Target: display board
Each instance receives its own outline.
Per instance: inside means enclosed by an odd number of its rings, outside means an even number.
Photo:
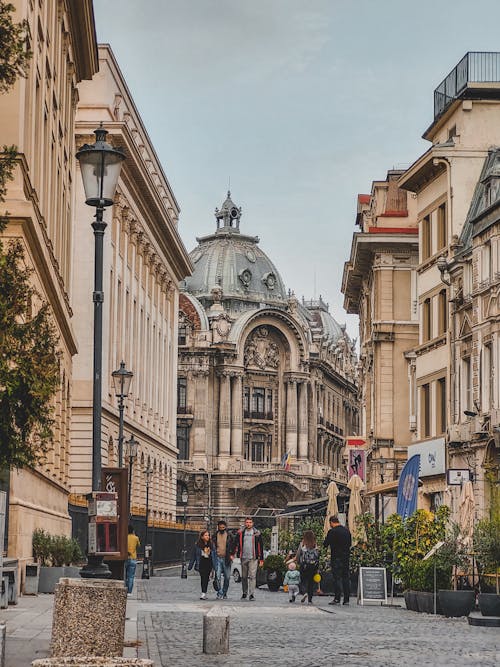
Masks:
[[[372,602],[387,603],[387,583],[386,568],[378,567],[360,567],[359,571],[358,590],[358,604],[362,605],[367,602]]]

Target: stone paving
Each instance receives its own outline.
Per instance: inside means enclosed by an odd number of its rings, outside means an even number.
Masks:
[[[209,592],[209,601],[199,601],[199,576],[191,573],[187,581],[178,576],[156,577],[146,582],[138,581],[138,637],[142,644],[138,650],[139,657],[151,657],[158,666],[191,666],[201,661],[205,667],[232,665],[243,667],[301,666],[398,667],[417,664],[432,667],[450,667],[454,665],[500,666],[500,633],[497,628],[470,627],[465,619],[449,619],[407,611],[401,598],[397,600],[403,607],[358,606],[353,599],[349,607],[329,607],[327,597],[315,597],[313,606],[289,603],[287,594],[258,589],[255,602],[240,601],[241,586],[231,583],[227,601],[216,601],[214,591]],[[204,656],[202,652],[202,615],[213,605],[222,606],[230,615],[230,654],[226,656]]]
[[[469,665],[491,667],[500,665],[500,631],[496,628],[470,627],[465,619],[449,619],[406,611],[402,599],[396,599],[402,608],[385,608],[378,606],[358,606],[354,599],[348,607],[329,607],[327,597],[314,597],[314,605],[289,604],[287,594],[258,589],[255,602],[240,600],[241,586],[231,582],[227,601],[216,601],[213,588],[207,601],[199,601],[199,576],[192,572],[187,580],[180,579],[179,571],[169,569],[148,580],[137,580],[133,597],[127,600],[126,638],[129,643],[124,655],[153,658],[157,667],[190,667],[201,662],[204,666],[269,667],[336,667],[409,667],[416,664],[423,667],[448,667]],[[0,612],[0,621],[7,621],[6,667],[29,667],[33,659],[47,656],[49,652],[53,601],[53,595],[40,595],[36,597],[20,597],[18,606]],[[215,605],[222,607],[230,614],[230,654],[226,656],[205,656],[202,652],[202,614]]]

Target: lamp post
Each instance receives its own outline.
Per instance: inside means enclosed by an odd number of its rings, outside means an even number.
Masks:
[[[107,132],[101,125],[95,132],[96,140],[92,145],[85,144],[75,155],[79,161],[86,198],[85,203],[96,208],[95,220],[91,225],[94,231],[95,246],[94,253],[94,289],[93,293],[94,313],[93,357],[92,445],[92,491],[99,491],[101,484],[101,432],[102,410],[102,332],[104,295],[103,290],[103,241],[106,224],[103,219],[104,209],[112,205],[121,168],[125,155],[121,150],[114,148],[105,141]],[[102,561],[102,557],[89,554],[88,563],[82,570],[82,576],[89,578],[110,577],[111,573]]]
[[[186,487],[183,487],[181,494],[181,500],[183,507],[183,544],[182,557],[181,578],[185,579],[187,578],[186,557],[186,512],[188,501],[188,492]]]
[[[123,467],[123,444],[124,436],[123,432],[124,426],[124,400],[129,394],[131,382],[133,377],[133,373],[125,368],[125,362],[121,361],[119,369],[112,372],[113,383],[115,391],[115,395],[119,400],[119,425],[118,448],[118,467]]]
[[[128,485],[128,497],[127,504],[129,520],[131,517],[131,506],[132,484],[133,465],[138,453],[139,442],[135,438],[133,434],[132,434],[129,440],[125,441],[126,452],[126,456],[128,459],[129,466]]]
[[[144,553],[142,579],[150,579],[150,549],[148,543],[148,532],[149,510],[149,489],[153,474],[153,469],[148,465],[144,472],[146,480],[146,521]]]

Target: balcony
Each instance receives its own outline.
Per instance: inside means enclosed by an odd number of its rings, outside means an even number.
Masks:
[[[454,101],[462,96],[471,83],[500,83],[500,52],[468,52],[457,65],[440,84],[434,91],[434,120],[441,116]],[[479,93],[483,99],[486,95],[487,87],[482,86]]]
[[[248,411],[246,409],[244,412],[244,419],[255,420],[273,421],[273,412]]]
[[[193,408],[190,406],[177,406],[177,415],[193,415]]]

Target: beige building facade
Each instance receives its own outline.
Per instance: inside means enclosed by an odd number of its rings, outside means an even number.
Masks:
[[[223,515],[234,526],[248,514],[268,517],[282,510],[290,503],[311,502],[324,496],[327,480],[334,479],[343,490],[347,481],[343,458],[345,436],[358,431],[358,413],[356,397],[356,354],[344,328],[335,321],[322,299],[299,302],[291,292],[287,292],[276,267],[259,246],[259,239],[240,230],[241,211],[228,194],[220,210],[216,209],[216,229],[212,234],[198,239],[199,244],[190,254],[194,267],[193,275],[182,284],[180,306],[177,421],[179,500],[183,487],[189,492],[188,516],[206,522]]]
[[[499,458],[490,420],[481,437],[477,437],[478,421],[483,415],[479,375],[482,359],[486,353],[482,348],[480,331],[488,328],[486,316],[471,303],[480,290],[482,298],[495,285],[490,264],[487,275],[484,263],[461,264],[461,288],[452,286],[447,275],[448,264],[463,248],[463,237],[475,191],[490,146],[500,143],[500,82],[490,75],[500,60],[499,53],[468,53],[434,92],[435,106],[434,120],[423,136],[433,144],[401,177],[399,185],[416,196],[419,232],[418,299],[420,326],[419,343],[408,355],[411,389],[417,415],[414,453],[419,452],[427,470],[422,474],[421,505],[433,507],[442,502],[449,503],[457,516],[460,487],[448,484],[446,469],[462,467],[473,473],[477,517],[485,513],[484,461]],[[477,236],[474,256],[483,256],[482,241],[491,249],[488,233]],[[476,339],[470,333],[474,322],[476,327]],[[474,284],[474,270],[485,274],[476,274]]]
[[[350,260],[345,264],[342,287],[346,312],[359,315],[360,327],[359,386],[360,416],[360,434],[364,443],[364,455],[366,459],[366,496],[374,498],[374,513],[378,519],[396,511],[393,500],[398,477],[407,458],[407,448],[413,441],[415,414],[410,411],[411,400],[405,355],[418,341],[417,282],[418,248],[418,231],[415,198],[399,188],[398,181],[403,172],[391,169],[385,180],[374,181],[369,195],[358,195],[356,224],[360,228],[353,236]]]
[[[175,521],[176,503],[176,406],[178,283],[191,272],[191,264],[177,230],[179,207],[109,46],[102,44],[99,48],[99,71],[92,80],[81,85],[75,128],[77,146],[94,142],[92,131],[102,122],[109,133],[107,139],[112,145],[122,147],[126,155],[117,189],[114,206],[104,212],[108,224],[104,238],[104,304],[102,392],[103,397],[102,450],[102,465],[117,466],[119,414],[111,373],[118,369],[122,360],[134,375],[129,396],[125,399],[124,420],[125,441],[132,435],[139,441],[139,452],[133,468],[132,514],[142,516],[146,514],[146,467],[154,470],[149,490],[149,518],[158,526],[166,526]],[[70,471],[71,501],[74,505],[84,504],[84,497],[91,487],[93,310],[92,293],[93,288],[94,238],[91,226],[94,210],[86,206],[80,174],[76,172],[72,296],[74,314],[72,322],[78,343],[78,352],[73,361],[71,438],[72,450]]]
[[[22,564],[32,557],[31,541],[34,528],[44,528],[55,534],[71,533],[71,522],[68,512],[68,496],[70,488],[72,373],[72,359],[79,345],[72,324],[73,309],[71,301],[73,208],[75,168],[74,126],[79,82],[92,78],[98,68],[97,49],[91,0],[76,0],[65,2],[14,0],[16,22],[26,18],[29,26],[30,46],[33,53],[27,78],[20,78],[9,93],[0,95],[0,144],[17,145],[18,153],[13,182],[9,183],[5,207],[11,216],[3,238],[19,238],[23,244],[26,262],[33,270],[33,280],[43,299],[49,304],[59,339],[60,363],[60,387],[54,399],[54,447],[36,470],[12,470],[6,480],[8,491],[8,555],[19,558]]]

